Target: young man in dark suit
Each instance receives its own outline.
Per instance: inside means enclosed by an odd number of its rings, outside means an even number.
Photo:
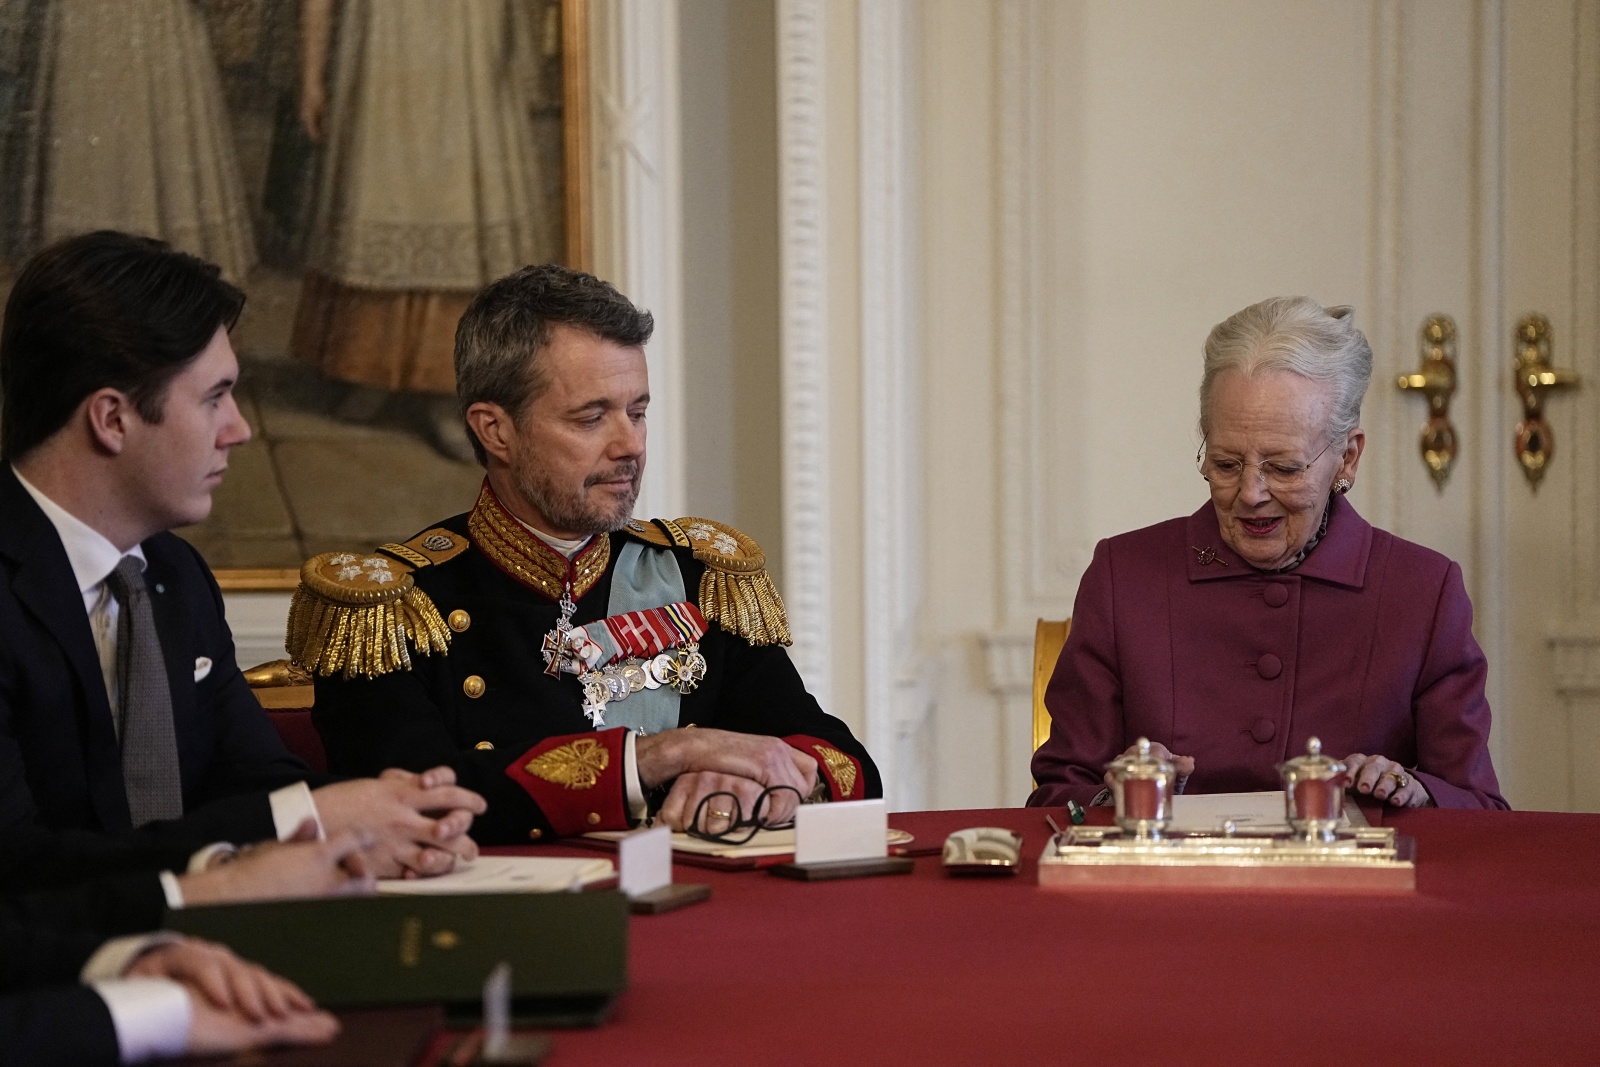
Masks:
[[[216,267],[147,239],[101,231],[64,241],[36,255],[16,278],[0,337],[0,826],[30,821],[51,827],[243,842],[288,837],[309,816],[331,833],[360,827],[373,835],[372,867],[379,875],[444,871],[475,848],[465,833],[483,799],[456,786],[448,767],[418,774],[392,770],[375,779],[323,783],[287,751],[238,671],[219,589],[199,554],[168,530],[204,519],[231,450],[251,436],[231,393],[239,368],[227,334],[242,308],[243,294],[220,278]]]
[[[0,872],[0,1064],[130,1064],[153,1056],[234,1051],[270,1044],[325,1041],[337,1030],[336,1023],[290,984],[220,947],[170,934],[152,934],[175,896],[191,904],[372,892],[372,879],[361,858],[365,837],[350,831],[328,840],[262,845],[201,873],[174,875],[154,869],[185,858],[167,842],[29,827],[0,830],[0,852],[8,861]],[[49,892],[15,893],[17,884],[49,888]],[[314,828],[309,821],[300,829],[303,838]]]

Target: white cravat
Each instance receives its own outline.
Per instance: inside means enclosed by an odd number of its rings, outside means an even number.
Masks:
[[[125,555],[132,555],[140,561],[142,568],[146,561],[142,548],[136,544],[127,554],[122,552],[99,532],[63,508],[30,483],[13,467],[11,471],[52,523],[62,543],[82,595],[110,704],[115,709],[118,699],[116,679],[117,625],[120,608],[106,581]]]
[[[559,539],[544,533],[517,517],[519,524],[554,550],[570,560],[586,545],[592,540],[592,535],[573,540]]]

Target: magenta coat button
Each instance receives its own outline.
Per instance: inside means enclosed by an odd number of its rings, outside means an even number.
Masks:
[[[1263,598],[1267,606],[1275,608],[1282,607],[1287,601],[1289,597],[1288,590],[1284,585],[1277,583],[1268,583],[1264,589]]]
[[[1275,654],[1267,653],[1258,658],[1257,667],[1258,672],[1262,678],[1270,680],[1278,677],[1282,670],[1282,661]]]
[[[1276,732],[1275,724],[1271,720],[1264,718],[1260,718],[1253,725],[1250,732],[1252,737],[1256,742],[1264,744],[1272,740]]]

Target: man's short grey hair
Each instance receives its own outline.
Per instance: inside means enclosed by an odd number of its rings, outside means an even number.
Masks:
[[[458,399],[463,418],[468,407],[477,402],[495,402],[517,422],[548,385],[538,354],[549,341],[553,327],[563,324],[625,347],[642,347],[654,332],[652,314],[636,307],[610,284],[584,272],[556,264],[528,266],[488,285],[472,301],[457,326],[454,356]],[[468,435],[479,463],[487,467],[487,455],[469,424]]]
[[[1307,297],[1274,297],[1245,308],[1213,327],[1204,345],[1204,372],[1200,388],[1200,428],[1203,435],[1210,432],[1210,405],[1216,381],[1224,372],[1236,370],[1248,376],[1275,370],[1287,371],[1329,386],[1333,399],[1330,434],[1338,442],[1359,425],[1361,405],[1372,375],[1372,351],[1363,333],[1355,325],[1353,308],[1346,306],[1325,307]]]

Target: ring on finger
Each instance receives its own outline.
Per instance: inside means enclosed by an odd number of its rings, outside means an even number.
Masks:
[[[709,812],[709,817],[723,819],[732,821],[732,812],[727,810],[717,809]]]

